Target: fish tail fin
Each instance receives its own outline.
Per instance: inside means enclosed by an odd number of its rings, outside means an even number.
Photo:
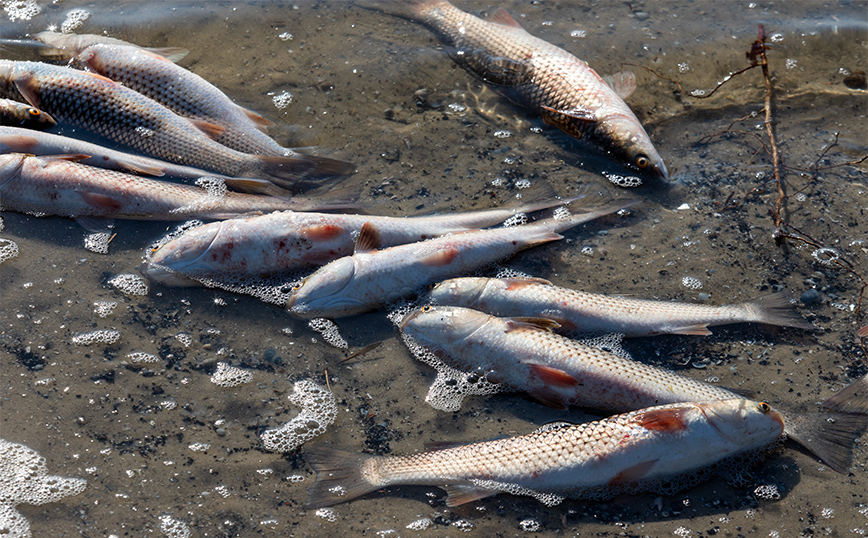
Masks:
[[[861,378],[827,399],[823,403],[824,406],[832,410],[844,413],[868,414],[868,374]]]
[[[262,166],[262,171],[277,184],[290,188],[299,180],[307,178],[320,178],[346,175],[352,173],[356,167],[350,163],[328,158],[315,156],[297,154],[293,156],[258,156]]]
[[[312,509],[330,506],[356,498],[375,490],[380,487],[371,483],[364,475],[362,471],[363,464],[376,456],[350,452],[319,446],[304,448],[305,458],[316,472],[315,482],[308,490],[307,507]]]
[[[799,315],[795,310],[792,303],[792,295],[787,291],[782,291],[754,299],[741,305],[751,317],[752,321],[774,325],[798,328],[812,331],[813,326]]]
[[[833,469],[842,473],[846,473],[851,463],[853,446],[855,441],[868,426],[868,416],[862,415],[832,412],[818,413],[789,413],[784,413],[785,429],[787,436],[801,445]]]

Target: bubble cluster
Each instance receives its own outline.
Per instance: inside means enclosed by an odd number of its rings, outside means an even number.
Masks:
[[[8,16],[10,21],[23,20],[30,20],[41,12],[41,7],[37,4],[35,0],[3,0],[2,5],[4,10]]]
[[[316,510],[315,515],[330,522],[335,522],[337,519],[337,515],[333,509],[329,508],[321,508]]]
[[[422,518],[412,522],[406,526],[407,529],[419,531],[420,530],[425,530],[429,528],[433,523],[432,519],[426,518]]]
[[[10,538],[27,537],[32,536],[29,523],[15,508],[19,504],[41,505],[52,502],[57,502],[66,497],[80,494],[86,488],[86,479],[70,478],[48,475],[46,460],[35,451],[24,445],[0,439],[0,535]]]
[[[781,496],[777,486],[773,484],[763,484],[754,489],[754,494],[757,498],[765,500],[777,500],[781,498]]]
[[[0,263],[2,263],[18,256],[19,252],[19,248],[17,244],[13,241],[8,239],[0,238]]]
[[[228,191],[225,181],[222,179],[214,177],[202,177],[195,180],[195,185],[206,190],[207,196],[215,198],[225,198]]]
[[[682,280],[682,285],[688,289],[695,290],[702,289],[703,285],[702,281],[695,277],[689,276],[685,276]]]
[[[520,520],[519,525],[520,529],[526,532],[537,532],[540,528],[540,524],[538,520],[531,518]]]
[[[192,345],[193,341],[193,337],[188,333],[184,332],[181,332],[177,334],[176,333],[175,338],[184,348],[188,348]]]
[[[279,452],[289,452],[296,449],[306,442],[325,432],[326,428],[334,422],[337,416],[337,405],[335,397],[330,391],[309,380],[300,380],[295,383],[293,393],[288,397],[291,403],[302,408],[301,412],[294,418],[279,428],[264,431],[261,435],[263,446],[268,450]]]
[[[522,213],[517,213],[506,219],[503,223],[503,227],[508,227],[522,225],[528,223],[528,218],[526,214]]]
[[[205,452],[210,449],[211,445],[207,443],[196,442],[188,445],[188,449],[194,452]]]
[[[292,102],[293,96],[289,91],[284,91],[279,94],[274,94],[272,98],[274,104],[277,109],[281,110],[287,108]]]
[[[635,187],[641,186],[643,182],[640,177],[634,176],[622,176],[622,175],[606,173],[604,171],[604,174],[610,182],[620,187],[630,188]]]
[[[470,532],[473,530],[474,526],[472,522],[464,519],[460,519],[453,522],[450,526],[453,527],[462,532]]]
[[[72,343],[77,346],[88,346],[96,344],[100,344],[111,345],[116,343],[120,340],[121,334],[118,330],[102,329],[83,333],[79,333],[73,336]]]
[[[158,362],[161,360],[158,356],[144,352],[131,352],[126,356],[134,363],[151,363]]]
[[[337,348],[344,349],[348,349],[348,344],[339,332],[339,328],[335,322],[325,318],[314,318],[308,324],[311,329],[320,334],[325,342]]]
[[[191,531],[188,525],[184,522],[166,514],[161,516],[160,517],[160,530],[166,538],[189,538],[191,535]]]
[[[94,303],[94,312],[98,317],[103,318],[109,316],[118,305],[118,302],[108,301],[98,301]]]
[[[512,134],[509,130],[499,130],[492,133],[495,138],[503,139],[508,138],[513,135]]]
[[[146,296],[149,292],[149,284],[141,277],[134,274],[127,273],[117,275],[108,281],[108,284],[128,296]]]
[[[90,14],[87,10],[81,9],[73,9],[67,13],[66,17],[60,27],[61,33],[67,34],[73,32],[84,24],[85,21],[90,18]]]
[[[219,386],[228,388],[238,386],[253,381],[253,373],[249,371],[236,367],[232,366],[225,362],[218,362],[217,369],[211,377],[210,381]]]

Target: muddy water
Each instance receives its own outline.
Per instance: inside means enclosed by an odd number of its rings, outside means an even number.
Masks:
[[[161,514],[185,521],[197,536],[357,536],[474,536],[545,536],[857,536],[868,532],[868,448],[863,435],[848,474],[837,474],[791,443],[757,469],[752,483],[734,487],[719,478],[671,497],[639,496],[603,503],[569,501],[550,509],[531,499],[502,495],[456,508],[446,508],[441,489],[397,487],[320,513],[304,509],[305,490],[314,478],[301,453],[282,455],[262,450],[258,433],[288,421],[297,411],[285,399],[299,377],[329,383],[339,402],[338,421],[317,441],[352,450],[409,453],[434,440],[472,441],[528,432],[548,420],[586,420],[592,415],[551,410],[516,395],[469,399],[456,415],[435,411],[423,401],[434,373],[412,359],[382,312],[341,320],[340,331],[353,349],[382,339],[385,345],[359,360],[338,364],[346,354],[274,306],[219,290],[153,287],[147,297],[129,298],[106,285],[113,275],[134,272],[147,245],[174,227],[163,223],[118,222],[108,256],[83,249],[85,230],[72,220],[3,213],[3,237],[16,241],[21,255],[0,266],[2,295],[0,428],[5,439],[26,444],[47,458],[51,473],[88,478],[85,494],[43,507],[21,506],[37,536],[159,536]],[[672,174],[672,183],[649,183],[625,193],[647,200],[628,216],[604,219],[569,232],[565,241],[531,250],[510,261],[509,266],[565,286],[629,296],[724,303],[744,300],[785,287],[806,300],[799,311],[817,327],[813,332],[753,326],[717,328],[712,335],[639,339],[625,344],[635,358],[742,391],[775,404],[807,410],[868,370],[855,333],[859,279],[814,259],[815,246],[775,246],[770,211],[776,196],[762,123],[762,80],[758,69],[737,77],[708,100],[689,96],[695,90],[711,91],[729,73],[746,66],[745,55],[762,22],[771,34],[775,129],[786,172],[786,218],[822,246],[837,249],[863,276],[868,274],[868,193],[865,164],[809,171],[818,160],[825,166],[856,160],[868,153],[867,95],[844,86],[847,73],[866,69],[866,2],[663,2],[502,3],[530,32],[571,50],[602,74],[619,71],[629,62],[679,80],[688,94],[677,93],[673,84],[635,66],[640,88],[628,101],[643,121]],[[510,103],[450,62],[429,30],[407,21],[335,2],[92,3],[38,1],[41,11],[28,20],[0,21],[2,37],[18,37],[62,23],[76,7],[91,13],[79,32],[106,33],[145,45],[186,47],[192,52],[180,63],[213,82],[240,103],[274,120],[276,139],[358,164],[358,172],[346,180],[374,214],[401,215],[484,208],[512,202],[520,179],[546,183],[562,196],[587,186],[616,192],[604,175],[628,173],[592,147],[568,139]],[[254,370],[254,383],[223,390],[208,381],[219,360]],[[73,334],[96,329],[118,329],[122,340],[108,346],[74,347]],[[157,364],[133,365],[126,355],[137,350],[160,356]],[[105,319],[94,313],[97,300],[118,303]],[[754,493],[757,486],[776,486],[778,499]],[[432,521],[427,531],[406,528],[424,517]],[[481,12],[497,6],[465,3],[461,7]],[[193,442],[211,445],[205,453],[190,450]]]

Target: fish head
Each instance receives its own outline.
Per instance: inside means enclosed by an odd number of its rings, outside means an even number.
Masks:
[[[450,345],[464,340],[485,324],[491,319],[490,315],[469,308],[442,306],[427,306],[409,313],[401,322],[400,327],[402,332],[422,345]]]
[[[13,180],[19,178],[27,155],[15,153],[0,155],[0,187]]]
[[[434,285],[429,292],[429,297],[433,303],[443,305],[455,305],[469,307],[473,307],[479,300],[489,279],[473,277],[465,277],[446,280]]]
[[[354,314],[372,310],[370,306],[354,298],[345,291],[352,283],[355,272],[355,262],[351,256],[346,256],[323,266],[294,287],[285,308],[292,314],[301,318],[330,317]]]
[[[604,139],[608,139],[614,152],[624,160],[629,167],[646,175],[664,180],[668,180],[668,171],[661,157],[652,143],[645,130],[636,118],[623,114],[613,114],[599,123],[599,128]]]
[[[179,285],[174,283],[179,277],[188,280],[183,276],[202,277],[214,276],[214,269],[210,262],[214,256],[222,255],[215,251],[215,243],[220,234],[225,222],[216,222],[188,229],[164,243],[155,247],[148,253],[144,262],[140,269],[145,276],[151,280],[169,285]]]
[[[781,414],[765,402],[758,402],[746,399],[738,398],[708,402],[697,404],[712,427],[724,438],[734,445],[746,448],[766,446],[774,442],[783,434],[784,426],[784,420]]]

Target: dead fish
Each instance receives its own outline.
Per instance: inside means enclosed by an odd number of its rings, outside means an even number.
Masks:
[[[273,123],[253,112],[240,107],[215,86],[196,74],[169,61],[162,56],[137,47],[111,44],[95,44],[83,49],[75,56],[74,61],[86,70],[106,77],[153,99],[183,117],[197,121],[199,126],[206,125],[218,143],[245,153],[289,157],[308,160],[315,165],[308,173],[308,177],[344,175],[353,172],[353,165],[331,159],[301,154],[278,144],[264,132],[265,128]]]
[[[50,60],[61,61],[69,60],[86,47],[97,44],[104,44],[136,47],[162,56],[173,62],[181,60],[190,52],[186,49],[175,47],[164,47],[160,48],[140,47],[129,42],[103,35],[95,34],[84,34],[64,33],[49,31],[38,32],[33,36],[38,42],[47,45],[37,49],[40,55]]]
[[[588,209],[561,219],[551,218],[523,225],[465,232],[421,242],[375,250],[377,233],[375,227],[365,224],[361,229],[354,254],[336,260],[319,269],[294,288],[287,304],[288,311],[299,318],[338,317],[370,311],[413,294],[426,285],[444,278],[464,274],[506,258],[521,250],[563,238],[559,233],[582,223],[636,204],[640,200],[619,200],[602,206]]]
[[[22,127],[31,130],[42,130],[56,125],[56,121],[49,115],[30,105],[8,99],[0,99],[0,126]]]
[[[675,404],[648,408],[584,424],[575,425],[563,422],[547,425],[530,434],[439,449],[406,456],[377,456],[344,452],[322,447],[305,448],[305,457],[316,472],[316,481],[308,493],[307,507],[318,508],[345,502],[379,489],[397,485],[431,485],[444,488],[448,494],[446,505],[455,506],[505,492],[534,497],[549,506],[559,504],[565,497],[601,500],[625,493],[654,492],[670,494],[705,480],[715,469],[721,474],[762,459],[779,440],[784,430],[784,418],[766,403],[741,398],[708,402]]]
[[[152,220],[188,220],[192,218],[218,219],[227,218],[254,211],[270,211],[292,209],[317,209],[317,202],[296,197],[290,200],[279,198],[226,192],[223,182],[215,178],[203,178],[202,187],[171,183],[89,166],[76,162],[88,156],[73,155],[42,157],[13,153],[0,156],[0,210],[16,211],[38,216],[95,217]]]
[[[436,367],[435,361],[465,372],[475,373],[492,383],[500,384],[503,390],[525,392],[544,404],[558,408],[572,405],[612,412],[623,412],[650,406],[680,402],[735,398],[740,396],[727,389],[625,358],[556,334],[549,330],[557,325],[550,320],[533,318],[501,318],[463,307],[445,306],[428,306],[409,314],[401,321],[401,331],[410,348],[419,359]],[[839,412],[803,413],[780,409],[785,418],[787,435],[839,472],[846,472],[850,465],[852,445],[868,425],[868,417],[864,416],[868,400],[864,379],[829,399],[827,407]]]
[[[631,338],[667,334],[709,335],[708,326],[752,322],[792,327],[809,330],[813,328],[794,311],[790,302],[791,295],[785,291],[758,298],[744,303],[718,306],[638,299],[588,293],[556,286],[546,280],[533,278],[457,278],[437,284],[430,293],[431,300],[438,305],[464,306],[502,317],[541,317],[555,320],[560,326],[558,331],[570,333],[619,333]]]
[[[473,73],[505,90],[516,101],[540,113],[544,121],[577,138],[586,137],[624,161],[630,167],[664,179],[668,177],[667,168],[640,122],[624,100],[636,88],[635,78],[632,73],[618,73],[611,78],[612,86],[583,61],[566,51],[528,33],[502,8],[495,11],[489,20],[484,20],[458,9],[446,0],[363,0],[362,5],[378,8],[423,23],[435,31],[451,48],[452,59]]]
[[[266,178],[286,184],[304,177],[317,166],[306,158],[251,155],[229,149],[211,139],[191,122],[149,98],[102,76],[64,67],[35,62],[18,62],[0,59],[0,96],[23,100],[72,126],[83,128],[128,147],[152,156],[178,164],[206,169],[226,176]]]
[[[308,269],[353,253],[354,243],[364,225],[368,225],[375,237],[368,239],[371,246],[378,249],[491,226],[517,215],[549,208],[572,200],[550,199],[510,209],[495,209],[462,213],[401,218],[366,215],[282,212],[246,217],[208,224],[187,230],[149,254],[141,270],[146,277],[167,285],[197,285],[200,279],[242,281]]]

